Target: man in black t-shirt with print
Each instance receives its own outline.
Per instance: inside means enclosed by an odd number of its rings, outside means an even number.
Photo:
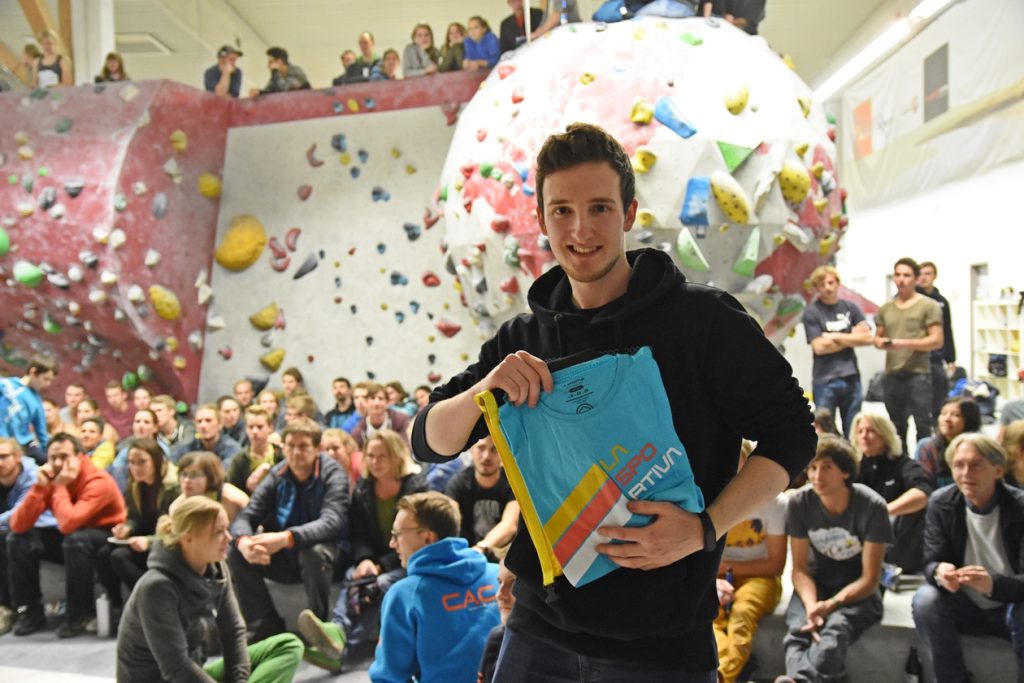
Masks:
[[[461,514],[460,536],[466,539],[472,548],[494,560],[494,549],[502,549],[510,543],[515,534],[520,510],[503,469],[498,451],[492,439],[488,436],[477,441],[471,448],[472,464],[454,476],[447,486],[446,494],[458,503]]]

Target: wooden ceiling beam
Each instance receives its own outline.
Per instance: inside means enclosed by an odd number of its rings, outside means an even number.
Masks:
[[[43,31],[47,29],[55,29],[54,23],[48,6],[46,0],[19,0],[23,13],[34,35],[37,36]]]
[[[67,53],[69,56],[74,54],[73,45],[72,6],[71,0],[58,0],[58,17],[59,31]]]
[[[0,63],[7,67],[13,73],[23,82],[27,84],[26,78],[27,74],[24,65],[21,63],[20,56],[12,50],[2,41],[0,41]]]

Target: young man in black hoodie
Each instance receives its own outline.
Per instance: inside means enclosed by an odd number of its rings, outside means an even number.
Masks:
[[[717,660],[712,624],[717,608],[715,580],[721,549],[718,538],[778,494],[814,454],[815,441],[810,410],[789,366],[737,301],[723,291],[687,282],[666,254],[654,249],[625,253],[625,233],[632,228],[637,209],[632,168],[623,147],[599,127],[573,123],[565,133],[548,138],[537,159],[538,220],[558,263],[530,287],[529,300],[533,313],[510,320],[482,348],[478,362],[433,392],[430,403],[417,417],[413,437],[415,454],[423,461],[442,461],[455,457],[488,432],[473,398],[478,392],[501,389],[514,404],[535,407],[541,391],[551,392],[553,384],[547,361],[585,350],[615,353],[646,345],[652,348],[671,407],[673,422],[708,508],[694,515],[671,503],[633,500],[629,512],[654,516],[652,524],[641,528],[602,528],[602,535],[621,542],[596,546],[622,568],[577,589],[562,577],[545,590],[538,558],[523,525],[505,560],[517,579],[516,598],[496,676],[502,681],[553,680],[579,680],[580,670],[602,669],[598,680],[661,681],[715,681]],[[736,474],[741,436],[759,442],[746,467]]]

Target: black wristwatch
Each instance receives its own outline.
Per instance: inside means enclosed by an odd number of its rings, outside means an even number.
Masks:
[[[703,528],[703,540],[704,544],[703,551],[708,552],[714,551],[717,546],[717,535],[712,520],[705,509],[697,513]]]

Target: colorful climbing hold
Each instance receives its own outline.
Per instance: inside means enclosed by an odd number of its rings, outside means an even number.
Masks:
[[[269,330],[273,328],[278,316],[279,309],[276,303],[271,303],[250,316],[249,321],[256,329],[263,330]]]
[[[283,362],[285,355],[285,349],[277,348],[260,356],[259,359],[260,363],[271,372],[276,372]]]
[[[170,139],[171,145],[175,152],[182,153],[186,151],[188,147],[188,135],[183,131],[179,129],[171,132]]]
[[[749,88],[744,85],[737,88],[726,93],[723,99],[723,104],[730,113],[734,115],[739,115],[746,107],[749,100]]]
[[[166,320],[171,321],[179,319],[182,312],[181,305],[176,294],[168,288],[158,284],[150,285],[149,292],[150,300],[157,315]]]
[[[654,116],[661,123],[677,134],[684,138],[688,138],[693,136],[697,132],[695,126],[683,117],[676,104],[669,97],[660,97],[655,106]]]
[[[358,167],[353,166],[350,170],[350,175],[353,179],[357,179],[360,176],[361,172],[360,168]]]
[[[73,120],[69,117],[63,117],[59,119],[55,126],[55,131],[59,134],[63,134],[68,132],[72,128],[73,124]]]
[[[463,328],[459,324],[446,318],[441,318],[435,325],[436,329],[447,338],[450,338],[456,335]]]
[[[308,199],[312,192],[313,187],[307,184],[303,184],[298,187],[297,191],[297,195],[300,200],[305,201]]]
[[[317,145],[318,144],[314,142],[307,150],[305,155],[306,159],[310,166],[315,168],[323,165],[324,161],[320,159],[316,158],[315,154]]]
[[[440,285],[440,278],[436,274],[431,271],[428,271],[423,274],[422,278],[422,282],[424,286],[429,287],[436,287]]]
[[[168,208],[168,199],[166,193],[160,192],[154,196],[152,206],[152,214],[155,219],[161,219],[166,215]]]
[[[267,242],[267,236],[264,228],[258,219],[250,215],[242,214],[232,218],[229,228],[224,235],[219,246],[215,252],[215,259],[222,267],[235,272],[243,271],[255,263],[261,254]]]
[[[319,263],[319,261],[316,254],[310,253],[299,267],[293,276],[294,281],[299,279],[316,269]]]
[[[807,195],[811,185],[810,176],[805,167],[800,163],[787,159],[778,175],[779,185],[785,200],[792,205],[799,205]]]
[[[23,260],[19,260],[14,264],[13,271],[14,279],[19,283],[26,286],[34,288],[39,286],[45,277],[44,271],[34,264]]]
[[[383,201],[385,202],[390,200],[390,194],[383,188],[379,186],[372,187],[371,195],[372,201],[377,202]]]
[[[359,149],[357,152],[357,156],[360,162],[364,164],[368,162],[369,155],[367,150],[363,149]]]
[[[712,192],[723,213],[734,223],[747,224],[751,218],[751,203],[745,192],[733,176],[720,170],[712,173],[710,181]]]
[[[222,184],[219,178],[215,175],[209,172],[205,172],[200,174],[197,181],[197,188],[199,193],[204,197],[210,199],[216,199],[220,196],[222,189]]]
[[[342,133],[338,133],[331,137],[331,144],[332,148],[339,152],[347,152],[347,140],[346,135]]]

